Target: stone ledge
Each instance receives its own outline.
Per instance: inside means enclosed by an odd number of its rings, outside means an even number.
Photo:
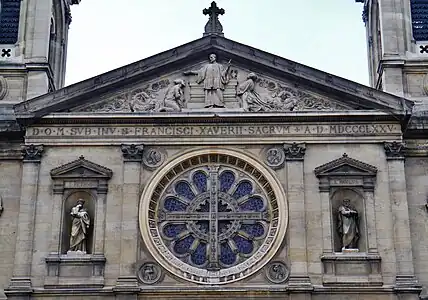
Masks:
[[[355,286],[383,286],[383,281],[381,273],[381,259],[380,255],[363,253],[351,253],[349,254],[337,253],[322,255],[321,260],[324,268],[323,281],[323,286],[332,286],[337,285],[342,286],[346,286],[350,285]]]
[[[45,260],[48,267],[48,273],[45,279],[44,288],[61,289],[71,287],[94,288],[100,288],[104,287],[104,270],[106,259],[104,254],[71,254],[63,255],[56,253],[51,253]]]
[[[33,291],[31,280],[29,277],[12,277],[9,284],[9,287],[6,289],[4,291],[6,295],[23,296],[28,297]]]

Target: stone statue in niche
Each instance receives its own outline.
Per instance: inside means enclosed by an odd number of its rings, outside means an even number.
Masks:
[[[158,111],[163,112],[181,111],[184,105],[185,100],[184,97],[184,93],[185,81],[182,79],[177,79],[173,81],[173,85],[167,90],[163,101],[158,109]]]
[[[338,209],[338,227],[337,229],[341,240],[342,252],[350,251],[354,250],[358,251],[359,229],[359,224],[358,213],[351,205],[349,199],[345,199],[342,204]]]
[[[90,224],[90,217],[87,211],[83,206],[85,202],[83,199],[79,199],[76,204],[71,210],[72,223],[71,227],[70,242],[70,247],[69,252],[78,252],[87,253],[87,247],[86,243],[87,241],[88,231]]]
[[[256,112],[267,111],[293,111],[297,103],[298,99],[290,92],[285,90],[281,90],[270,98],[263,99],[255,90],[256,83],[258,80],[258,76],[252,72],[247,75],[247,79],[243,82],[238,85],[237,90],[237,94],[241,99],[242,107],[246,111]]]
[[[217,58],[216,54],[209,54],[209,63],[203,66],[200,70],[194,71],[188,71],[183,74],[187,76],[192,75],[197,75],[196,83],[200,84],[203,83],[203,87],[205,95],[205,107],[208,108],[210,107],[215,108],[224,108],[225,106],[223,97],[223,93],[227,84],[228,84],[229,80],[230,60],[226,67],[223,66],[217,62]]]

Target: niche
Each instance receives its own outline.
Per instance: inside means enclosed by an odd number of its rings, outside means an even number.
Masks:
[[[349,248],[357,248],[361,252],[366,252],[367,250],[366,223],[364,197],[358,189],[348,188],[334,188],[331,194],[332,230],[333,234],[333,242],[334,252],[343,252],[342,249],[343,245],[342,238],[339,233],[340,221],[340,213],[339,211],[340,207],[348,205],[350,209],[357,212],[356,218],[352,218],[353,222],[355,219],[358,232],[358,238],[355,244],[356,246]]]
[[[96,197],[88,191],[75,191],[68,196],[64,202],[63,207],[63,222],[62,226],[61,245],[61,254],[67,254],[67,252],[70,248],[70,240],[72,220],[71,211],[74,206],[76,206],[78,200],[81,199],[85,202],[83,208],[87,211],[89,216],[90,222],[89,228],[87,229],[86,244],[86,250],[87,254],[93,254],[94,228],[94,224],[96,213],[96,201]]]

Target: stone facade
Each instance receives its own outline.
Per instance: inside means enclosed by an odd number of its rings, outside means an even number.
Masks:
[[[203,38],[158,55],[64,88],[33,98],[28,94],[1,123],[0,248],[0,299],[210,299],[230,298],[235,299],[417,299],[424,297],[428,279],[426,226],[427,208],[425,159],[428,155],[423,118],[413,112],[414,103],[406,99],[336,77],[225,38],[218,17],[225,12],[213,3],[203,12],[209,16]],[[62,3],[66,9],[77,1]]]

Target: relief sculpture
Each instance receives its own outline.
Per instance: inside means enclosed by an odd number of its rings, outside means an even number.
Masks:
[[[113,112],[150,112],[158,110],[165,105],[166,99],[160,97],[162,90],[166,89],[170,83],[169,79],[165,79],[145,86],[141,88],[131,90],[131,91],[109,99],[81,109],[81,111]],[[174,87],[176,84],[174,80]],[[162,98],[162,101],[158,100]]]
[[[263,78],[254,72],[245,73],[231,68],[230,61],[224,65],[218,63],[216,54],[210,54],[208,63],[204,64],[200,69],[182,72],[183,76],[192,76],[196,78],[189,77],[189,80],[175,77],[161,80],[139,87],[94,104],[79,109],[76,111],[94,112],[113,112],[130,113],[153,112],[180,112],[184,109],[190,112],[194,109],[211,108],[238,109],[248,112],[280,112],[318,110],[339,110],[350,109],[348,107],[302,90],[294,85]]]
[[[289,111],[316,110],[329,110],[346,109],[346,107],[321,98],[313,96],[308,93],[303,92],[293,87],[288,86],[269,80],[259,78],[254,72],[250,72],[247,76],[246,80],[240,83],[237,88],[237,95],[240,99],[242,108],[246,111],[253,112],[273,112],[280,111],[284,112]]]
[[[225,107],[223,95],[225,88],[229,81],[230,61],[228,63],[226,67],[223,66],[217,62],[217,58],[216,54],[209,54],[209,63],[205,64],[200,70],[194,71],[190,71],[184,72],[184,75],[197,75],[196,83],[203,84],[203,86],[205,97],[205,107],[207,108],[212,107],[217,108],[215,107],[221,108]]]
[[[164,100],[162,104],[159,108],[158,111],[162,112],[181,111],[184,105],[185,99],[184,97],[184,93],[185,81],[181,79],[177,79],[173,81],[173,86],[169,87],[165,95]]]

